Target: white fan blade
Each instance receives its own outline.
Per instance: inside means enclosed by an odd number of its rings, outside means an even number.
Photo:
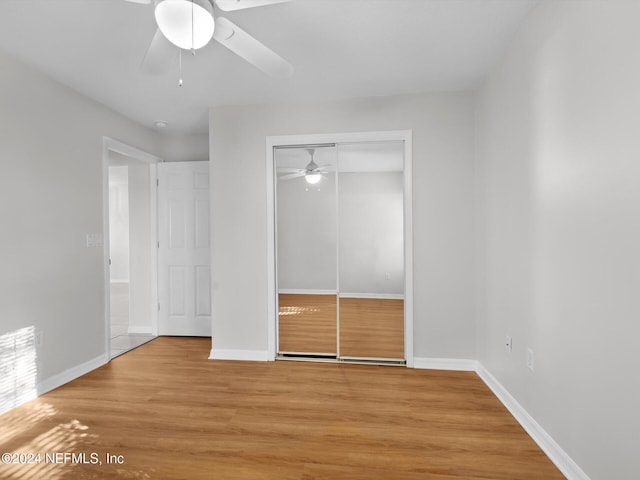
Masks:
[[[322,165],[318,166],[311,171],[317,172],[321,169],[326,170],[330,170],[335,169],[335,165],[325,164],[326,165]],[[329,173],[325,171],[321,172],[319,173]]]
[[[291,1],[292,0],[215,0],[215,4],[223,11],[231,11],[250,8],[265,6],[274,4],[283,3]]]
[[[153,1],[151,0],[124,0],[131,3],[145,4],[149,4]]]
[[[213,36],[217,41],[236,54],[248,62],[272,77],[279,78],[287,78],[293,74],[293,66],[281,57],[227,19],[222,17],[217,17],[215,29]]]
[[[296,178],[304,176],[307,173],[305,172],[298,172],[296,173],[290,174],[280,177],[280,180],[287,180]]]
[[[147,73],[158,74],[165,72],[169,69],[178,51],[176,46],[169,42],[159,29],[157,29],[146,53],[142,63],[142,70]]]

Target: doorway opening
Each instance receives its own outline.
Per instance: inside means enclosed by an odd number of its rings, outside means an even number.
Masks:
[[[105,246],[106,268],[105,282],[106,314],[106,347],[112,359],[153,339],[157,334],[157,184],[156,164],[160,159],[112,139],[104,138],[103,165],[105,177],[104,203],[105,207]]]

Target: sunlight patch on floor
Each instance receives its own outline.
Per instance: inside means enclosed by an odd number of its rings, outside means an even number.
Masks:
[[[3,334],[0,338],[0,414],[37,397],[37,356],[35,340],[35,326],[30,326]]]

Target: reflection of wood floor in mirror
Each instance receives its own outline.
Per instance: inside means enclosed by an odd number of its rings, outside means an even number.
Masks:
[[[279,351],[294,353],[319,353],[336,354],[336,295],[285,294],[279,294]]]
[[[404,359],[404,300],[349,298],[340,298],[340,356],[393,359]],[[336,295],[279,294],[279,352],[314,353],[336,353]]]
[[[377,358],[392,359],[404,359],[404,300],[393,299],[340,298],[340,356],[345,357]]]

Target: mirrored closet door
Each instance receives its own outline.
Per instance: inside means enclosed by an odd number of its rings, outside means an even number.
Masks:
[[[338,146],[338,189],[337,193],[339,209],[338,238],[339,276],[339,320],[340,358],[404,360],[404,317],[403,186],[403,142],[350,144]]]
[[[277,149],[275,157],[276,167],[277,279],[279,311],[278,340],[278,352],[290,355],[337,357],[337,208],[336,185],[336,147],[332,145]]]
[[[276,177],[276,224],[278,307],[278,354],[283,357],[298,356],[355,361],[403,362],[405,357],[404,344],[404,307],[403,142],[363,143],[328,145],[303,145],[276,149],[274,153]]]

